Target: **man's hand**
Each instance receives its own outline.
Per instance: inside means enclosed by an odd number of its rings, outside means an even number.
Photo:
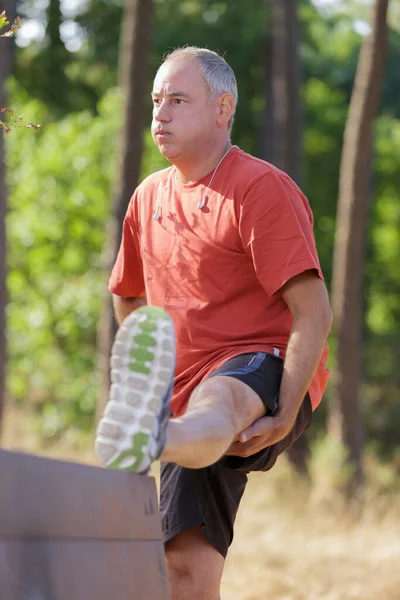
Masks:
[[[240,434],[238,440],[232,444],[226,453],[228,455],[233,455],[243,457],[247,457],[256,453],[278,442],[288,435],[292,428],[294,423],[282,420],[279,415],[264,417],[258,420],[252,425]]]

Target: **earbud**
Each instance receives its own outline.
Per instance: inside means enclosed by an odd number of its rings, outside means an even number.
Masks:
[[[197,209],[201,209],[205,206],[207,199],[207,194],[205,193],[202,198],[201,202],[199,202],[197,206],[199,208]]]
[[[164,186],[161,192],[161,195],[159,192],[157,204],[152,218],[154,221],[158,221],[161,215],[160,214],[162,202],[163,197],[165,192],[167,188],[167,186]]]
[[[154,221],[158,221],[160,217],[160,204],[158,204],[155,211],[153,215],[153,219]]]

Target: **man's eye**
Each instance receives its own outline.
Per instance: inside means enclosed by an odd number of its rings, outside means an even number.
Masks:
[[[160,103],[161,102],[160,99],[156,98],[153,98],[153,104],[158,106]]]
[[[179,105],[183,103],[184,101],[181,99],[177,98],[173,101],[175,101],[175,103]]]

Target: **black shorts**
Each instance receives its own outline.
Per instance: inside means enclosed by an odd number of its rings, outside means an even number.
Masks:
[[[252,471],[266,471],[272,468],[280,454],[292,445],[295,441],[310,425],[312,417],[311,401],[307,394],[297,416],[293,429],[283,440],[249,457],[226,456],[210,467],[199,469],[190,469],[169,463],[161,463],[161,480],[160,509],[165,543],[185,530],[200,525],[211,543],[224,558],[233,539],[233,527],[238,508],[246,486],[248,473]],[[266,414],[272,414],[276,411],[283,368],[283,360],[267,353],[242,354],[229,360],[209,376],[223,375],[235,377],[250,386],[259,396],[266,406]]]

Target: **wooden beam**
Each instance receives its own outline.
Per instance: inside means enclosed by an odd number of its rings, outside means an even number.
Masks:
[[[161,528],[159,516],[155,480],[149,477],[0,450],[0,469],[2,481],[0,488],[0,580],[1,600],[109,600],[114,597],[120,600],[167,600],[169,596]]]

